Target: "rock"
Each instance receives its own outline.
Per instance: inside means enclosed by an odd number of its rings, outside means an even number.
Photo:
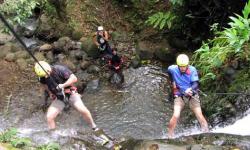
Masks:
[[[81,31],[74,30],[72,33],[72,39],[77,41],[80,40],[83,34],[83,32]]]
[[[80,42],[76,42],[72,41],[72,48],[73,50],[77,50],[82,49],[82,43]]]
[[[46,44],[42,45],[40,48],[39,46],[39,51],[51,51],[53,47],[51,44]]]
[[[61,63],[69,68],[72,72],[76,72],[77,70],[77,68],[72,61],[68,59],[64,59]]]
[[[33,55],[37,58],[38,61],[47,61],[44,55],[45,54],[41,52],[37,52]]]
[[[5,58],[5,60],[11,62],[15,61],[16,57],[15,59],[15,54],[13,53],[8,53]]]
[[[23,50],[15,52],[16,57],[17,59],[21,58],[25,59],[30,57],[29,53],[27,51]]]
[[[171,47],[176,48],[178,50],[184,50],[188,49],[188,41],[177,36],[170,36],[169,38],[168,36],[168,41]]]
[[[140,60],[137,58],[133,58],[135,59],[132,59],[130,64],[133,68],[137,68],[141,66]]]
[[[145,41],[141,41],[139,42],[138,42],[136,51],[140,58],[141,59],[146,60],[144,59],[148,60],[146,59],[152,59],[154,55],[154,50],[150,44],[150,42]]]
[[[99,67],[95,65],[92,65],[88,67],[87,70],[88,73],[96,73],[100,72],[100,68]]]
[[[0,54],[0,59],[4,58],[10,51],[11,53],[11,50],[12,46],[10,45],[6,45],[6,44],[2,46],[0,46],[1,53]]]
[[[26,20],[24,25],[22,27],[22,35],[29,38],[33,36],[35,32],[36,28],[37,30],[38,24],[38,20],[37,20],[34,18],[30,18]]]
[[[67,56],[63,54],[59,54],[55,56],[55,59],[57,59],[57,61],[62,62],[63,62],[63,61],[66,57]]]
[[[87,39],[83,38],[81,38],[82,46],[83,50],[87,53],[87,55],[93,58],[98,58],[100,55],[100,53],[97,47],[93,42],[91,38]]]
[[[96,80],[89,81],[87,84],[85,91],[88,92],[94,92],[100,89],[100,80],[98,79],[94,79]]]
[[[4,45],[5,43],[10,42],[13,38],[13,36],[8,34],[2,33],[0,33],[0,45]]]
[[[53,62],[54,58],[53,52],[51,51],[50,51],[46,53],[46,58],[47,58],[49,62]]]
[[[31,38],[21,37],[22,41],[25,43],[26,47],[31,48],[37,47],[38,45],[38,41],[36,41],[36,39]]]
[[[54,47],[54,51],[59,52],[66,52],[70,49],[71,45],[71,41],[72,42],[70,38],[68,37],[61,37],[59,40],[53,43]]]
[[[44,14],[43,13],[39,19],[39,25],[37,31],[37,33],[36,33],[39,38],[49,41],[50,39],[54,38],[54,36],[52,32],[52,28],[50,24],[49,25],[50,20],[49,17]]]
[[[17,62],[16,60],[18,67],[19,65],[20,69],[25,70],[27,68],[28,64],[25,60],[26,59],[20,58],[18,60],[17,58]]]
[[[171,47],[169,46],[167,41],[166,40],[162,40],[160,43],[155,46],[155,53],[154,53],[157,59],[158,59],[165,62],[171,63],[175,62],[175,56],[171,50]]]
[[[203,145],[201,144],[197,145],[192,145],[190,150],[203,150]]]
[[[80,66],[82,70],[86,70],[90,65],[90,62],[88,61],[83,60],[82,62],[81,60]]]
[[[87,57],[87,55],[84,51],[80,50],[72,50],[74,51],[70,51],[69,54],[70,58],[79,60],[83,60],[82,59]]]
[[[19,43],[8,43],[12,45],[11,47],[11,51],[14,52],[21,51],[25,51],[23,46]]]

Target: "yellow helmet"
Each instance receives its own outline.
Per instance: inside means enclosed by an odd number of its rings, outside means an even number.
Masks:
[[[182,54],[178,55],[178,56],[176,60],[177,65],[183,67],[188,65],[189,63],[189,59],[187,55],[185,54]]]
[[[36,63],[34,68],[35,70],[35,74],[36,72],[37,76],[41,77],[45,77],[50,70],[51,72],[51,67],[47,62],[43,61],[39,61],[39,65],[38,63]]]

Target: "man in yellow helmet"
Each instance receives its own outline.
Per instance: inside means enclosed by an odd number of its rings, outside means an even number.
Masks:
[[[87,108],[82,102],[80,94],[77,93],[77,89],[76,88],[73,84],[77,82],[77,78],[67,67],[60,65],[56,65],[52,66],[47,63],[48,62],[43,61],[39,61],[39,63],[40,64],[36,63],[34,68],[37,75],[44,88],[49,94],[52,100],[53,100],[47,111],[47,120],[49,129],[54,129],[56,128],[55,119],[60,112],[62,111],[65,106],[65,96],[69,98],[69,103],[73,105],[81,114],[85,120],[90,126],[93,130],[97,129],[96,125],[93,120],[92,116],[90,112]]]
[[[198,83],[199,79],[197,71],[195,67],[190,65],[189,64],[189,60],[188,56],[184,54],[179,54],[176,60],[177,64],[178,65],[172,65],[168,67],[168,73],[173,86],[174,102],[174,112],[172,117],[170,120],[168,127],[168,134],[169,138],[173,138],[174,134],[174,130],[177,124],[177,122],[180,117],[181,110],[184,108],[185,102],[188,102],[190,107],[194,113],[200,124],[202,128],[205,132],[208,132],[208,126],[207,122],[202,113],[200,102],[197,90],[198,90]]]

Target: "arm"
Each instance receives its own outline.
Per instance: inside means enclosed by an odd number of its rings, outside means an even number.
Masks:
[[[58,87],[60,85],[60,88],[64,88],[69,86],[76,82],[77,82],[77,77],[73,74],[71,74],[66,82],[62,84],[59,84]]]
[[[109,36],[107,31],[104,31],[104,37],[103,37],[107,42],[109,40]]]
[[[198,89],[198,85],[199,85],[198,81],[195,81],[191,83],[191,86],[192,90],[197,90]]]
[[[177,96],[178,95],[178,91],[179,91],[175,82],[174,81],[172,74],[169,68],[167,71],[167,72],[171,86],[172,86],[172,91],[174,96]]]
[[[98,48],[100,44],[98,43],[96,37],[97,39],[97,37],[96,33],[95,33],[92,39],[93,43],[96,45],[97,45]]]

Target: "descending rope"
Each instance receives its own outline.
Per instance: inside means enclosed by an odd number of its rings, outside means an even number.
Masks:
[[[49,75],[48,73],[39,62],[38,60],[31,52],[23,41],[18,35],[7,21],[4,16],[3,16],[1,12],[0,13],[0,18],[5,25],[11,32],[14,36],[21,44],[30,55],[39,65],[47,75],[48,77]],[[57,88],[58,85],[53,78],[50,78],[54,86]],[[64,97],[65,100],[66,97],[65,96],[64,89],[59,89],[57,90],[60,92],[59,90],[61,90],[62,93]]]

